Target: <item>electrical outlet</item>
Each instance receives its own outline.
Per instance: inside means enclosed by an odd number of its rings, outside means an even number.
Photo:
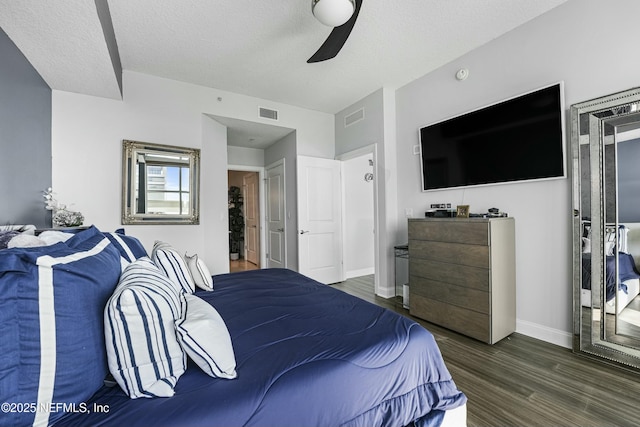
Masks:
[[[411,208],[405,208],[405,216],[408,218],[412,218],[413,216],[413,209]]]

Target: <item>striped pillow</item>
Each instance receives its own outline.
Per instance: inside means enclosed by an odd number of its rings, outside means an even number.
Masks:
[[[186,357],[176,337],[175,320],[180,318],[181,313],[180,294],[176,288],[148,257],[143,257],[130,264],[122,274],[120,282],[106,305],[104,317],[107,355],[109,370],[123,390],[132,398],[173,397],[175,384],[186,369]]]
[[[195,285],[190,272],[182,256],[169,244],[161,241],[156,241],[152,253],[152,260],[163,273],[184,292],[190,294],[195,292]]]
[[[70,408],[88,399],[101,387],[108,372],[104,336],[103,309],[118,282],[120,268],[119,253],[96,228],[93,227],[74,236],[67,241],[48,246],[0,250],[0,353],[0,402],[37,405],[37,408],[45,408],[57,403]],[[62,411],[26,411],[0,414],[0,425],[50,425],[66,414]]]
[[[224,321],[215,308],[205,301],[194,295],[184,293],[182,297],[183,315],[176,323],[176,330],[181,344],[188,355],[198,366],[210,376],[229,379],[237,378],[235,356],[230,336]]]
[[[194,282],[197,287],[204,290],[209,291],[213,291],[214,288],[212,275],[204,262],[198,258],[198,255],[189,256],[185,254],[185,260],[191,274]]]

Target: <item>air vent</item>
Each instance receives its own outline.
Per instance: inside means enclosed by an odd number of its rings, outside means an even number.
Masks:
[[[365,115],[364,114],[364,108],[361,109],[356,111],[344,117],[344,126],[347,127],[356,123],[364,119]]]
[[[261,107],[259,109],[259,117],[264,118],[272,120],[278,120],[278,111]]]

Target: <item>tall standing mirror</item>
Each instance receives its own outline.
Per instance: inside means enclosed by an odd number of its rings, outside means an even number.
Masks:
[[[174,146],[147,143],[137,141],[123,140],[123,167],[122,224],[199,224],[199,184],[200,150]]]
[[[574,333],[573,347],[574,351],[640,369],[640,276],[639,272],[640,260],[640,89],[633,89],[580,103],[571,106],[571,130],[573,171]]]

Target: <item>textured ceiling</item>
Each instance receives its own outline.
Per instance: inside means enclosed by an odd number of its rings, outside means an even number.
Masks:
[[[196,84],[330,113],[336,113],[382,87],[398,88],[561,4],[567,0],[364,0],[360,15],[348,41],[335,59],[310,65],[305,62],[324,41],[331,30],[312,18],[310,0],[282,0],[267,2],[251,0],[111,0],[74,0],[56,1],[34,0],[0,0],[0,25],[53,89],[120,99],[119,86],[95,4],[108,4],[120,58],[123,69]]]

